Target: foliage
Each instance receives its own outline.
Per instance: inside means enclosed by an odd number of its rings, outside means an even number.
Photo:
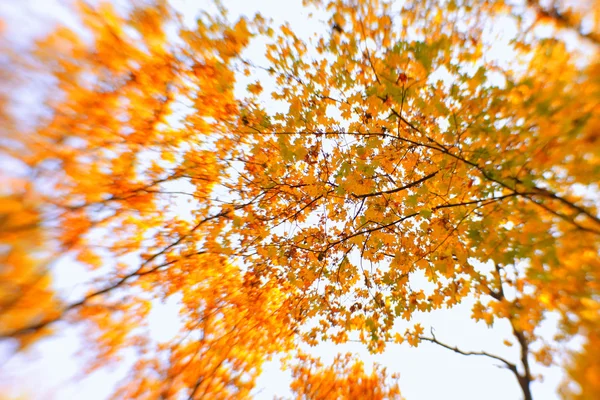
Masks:
[[[580,388],[563,392],[574,398],[597,398],[600,281],[598,186],[600,175],[600,75],[598,5],[593,2],[572,10],[561,4],[550,8],[535,2],[409,0],[400,5],[381,0],[306,0],[306,8],[326,10],[327,29],[309,41],[259,15],[231,20],[223,7],[200,16],[192,27],[164,0],[120,10],[105,2],[75,5],[79,28],[60,26],[36,42],[31,52],[6,52],[1,68],[7,79],[0,94],[3,159],[19,168],[5,168],[0,217],[1,242],[0,335],[24,345],[50,332],[60,321],[83,322],[99,366],[118,359],[124,349],[138,349],[139,362],[115,395],[125,398],[248,398],[264,363],[276,354],[293,353],[300,343],[363,341],[372,352],[384,352],[388,343],[429,341],[462,354],[487,355],[513,372],[525,399],[531,399],[532,363],[556,364],[568,340],[579,336],[588,341],[567,369]],[[515,362],[501,355],[461,350],[424,334],[420,323],[400,332],[397,321],[456,305],[467,298],[476,300],[471,316],[492,326],[502,319],[509,323],[521,357]],[[299,398],[395,398],[400,392],[380,368],[368,376],[360,362],[338,357],[330,367],[300,354],[292,388]],[[146,319],[154,301],[179,298],[182,332],[165,344],[147,339]],[[51,289],[52,266],[63,263],[72,256],[95,277],[75,301]],[[11,105],[19,78],[52,83],[39,112],[25,122]],[[536,331],[550,312],[560,316],[560,333],[549,341]],[[253,42],[266,44],[265,61],[248,59],[245,50]],[[515,32],[494,38],[494,27],[509,27]],[[181,215],[182,199],[190,201],[190,216]],[[317,385],[330,388],[332,395],[317,394]],[[498,59],[499,47],[510,59]]]
[[[387,377],[386,370],[376,366],[369,376],[365,371],[363,363],[359,360],[354,360],[351,354],[337,356],[331,366],[325,367],[319,359],[314,359],[301,353],[298,357],[299,363],[292,368],[293,380],[291,387],[298,399],[401,399],[399,388],[396,382],[388,386],[382,385]],[[397,380],[398,376],[391,375],[392,380]]]

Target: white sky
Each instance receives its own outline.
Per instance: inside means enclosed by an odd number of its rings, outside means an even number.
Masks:
[[[361,344],[353,343],[340,346],[324,344],[310,350],[330,362],[338,352],[356,352],[368,364],[375,361],[387,367],[390,373],[400,373],[400,384],[403,395],[410,400],[458,399],[467,400],[504,400],[519,399],[521,394],[514,376],[507,370],[496,367],[492,359],[473,356],[465,357],[425,342],[415,349],[406,345],[391,345],[383,355],[369,355]],[[34,399],[76,399],[99,400],[108,398],[116,382],[125,374],[130,363],[127,356],[118,366],[111,366],[88,377],[80,377],[82,358],[76,352],[84,346],[75,328],[59,329],[59,334],[34,346],[26,354],[19,354],[7,360],[6,349],[0,346],[0,398],[3,388],[9,393],[24,393]],[[509,324],[502,320],[490,329],[483,323],[476,323],[470,319],[471,304],[467,302],[451,310],[434,312],[412,322],[422,322],[428,332],[429,326],[434,326],[436,335],[440,340],[466,350],[482,350],[518,361],[517,347],[508,348],[502,344],[503,339],[511,338]],[[317,21],[307,19],[307,11],[301,7],[301,0],[223,0],[223,4],[230,10],[232,19],[238,14],[251,16],[258,10],[263,16],[272,18],[276,26],[288,20],[292,28],[299,37],[307,38],[325,27]],[[48,14],[63,17],[57,6],[60,0],[0,0],[0,15],[7,15],[12,28],[26,26],[30,32],[37,32],[40,26],[40,18]],[[256,399],[266,399],[288,395],[289,374],[280,370],[278,363],[272,362],[267,364],[258,384]],[[178,323],[174,302],[166,305],[159,305],[152,311],[150,323],[157,339],[167,338],[174,333],[174,328]],[[559,397],[554,393],[563,376],[558,368],[537,368],[533,372],[545,374],[546,381],[533,383],[534,398],[552,400]],[[74,263],[65,260],[58,270],[63,272],[57,276],[61,288],[86,277]],[[191,23],[198,11],[211,4],[205,0],[172,0]],[[263,50],[260,45],[254,45],[245,55],[260,65],[263,58]],[[543,329],[550,336],[555,326],[550,320]]]

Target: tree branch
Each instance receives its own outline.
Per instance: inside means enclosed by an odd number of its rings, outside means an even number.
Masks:
[[[512,371],[517,377],[519,376],[518,371],[516,365],[501,357],[482,351],[465,351],[460,349],[455,346],[454,347],[439,341],[435,336],[432,331],[432,337],[421,337],[418,339],[432,343],[461,355],[469,356],[471,355],[488,357],[501,362],[504,366],[506,368]]]
[[[469,356],[473,355],[486,357],[502,362],[503,366],[511,371],[518,381],[524,396],[524,400],[533,400],[530,388],[531,377],[530,373],[529,364],[527,359],[528,351],[527,343],[522,333],[512,329],[521,344],[521,360],[525,370],[523,375],[519,373],[516,365],[501,357],[482,351],[465,351],[460,349],[455,346],[454,347],[439,341],[435,336],[432,328],[431,333],[432,337],[420,337],[420,340],[427,341],[454,352],[462,355]],[[525,346],[521,341],[522,338],[524,340]]]
[[[361,194],[359,195],[355,194],[351,194],[356,198],[360,199],[365,198],[377,196],[385,194],[391,194],[399,192],[410,188],[418,185],[434,177],[439,171],[438,170],[416,181],[410,183],[401,187],[400,187],[386,191],[382,191],[366,194]]]

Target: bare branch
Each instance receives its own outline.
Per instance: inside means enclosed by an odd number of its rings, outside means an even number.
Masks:
[[[501,357],[482,351],[465,351],[460,349],[455,346],[451,346],[440,341],[434,336],[432,330],[432,337],[420,337],[420,340],[426,341],[432,343],[459,354],[467,356],[473,355],[478,356],[482,356],[486,357],[491,358],[504,364],[505,367],[513,372],[517,377],[519,376],[518,371],[516,365]]]

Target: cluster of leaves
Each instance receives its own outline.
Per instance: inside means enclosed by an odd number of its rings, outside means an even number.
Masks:
[[[364,399],[381,400],[385,399],[396,400],[401,400],[398,382],[398,376],[394,375],[390,376],[391,382],[386,382],[388,377],[385,369],[376,366],[370,374],[365,373],[363,361],[355,360],[351,354],[337,356],[331,366],[325,366],[320,359],[315,359],[303,354],[296,356],[300,362],[292,367],[293,380],[291,387],[297,399]]]
[[[474,298],[473,317],[492,326],[499,319],[509,322],[521,356],[517,363],[483,351],[513,372],[526,399],[531,399],[531,363],[554,364],[561,342],[580,334],[589,341],[570,368],[582,391],[564,389],[566,397],[593,398],[598,395],[597,332],[600,328],[600,222],[597,199],[600,173],[600,44],[594,18],[591,31],[583,10],[544,7],[534,0],[515,5],[501,1],[411,0],[398,7],[384,0],[310,0],[305,5],[327,10],[329,29],[309,42],[284,24],[276,31],[260,16],[229,21],[225,8],[200,16],[192,28],[163,0],[118,12],[109,3],[76,5],[81,29],[59,27],[35,44],[34,51],[11,56],[1,74],[25,71],[51,78],[53,90],[34,124],[22,124],[10,109],[10,97],[0,93],[3,156],[26,172],[2,171],[16,183],[1,193],[0,334],[24,345],[50,331],[57,321],[85,321],[100,365],[118,358],[122,349],[137,348],[141,358],[117,394],[125,398],[248,398],[264,362],[276,354],[290,352],[301,342],[362,340],[372,352],[382,352],[388,342],[418,344],[422,339],[470,355],[425,335],[419,323],[401,333],[395,322]],[[339,357],[330,368],[299,355],[292,388],[300,398],[393,398],[400,395],[396,384],[388,384],[383,369],[367,375],[361,365]],[[98,276],[74,302],[51,290],[51,267],[67,254]],[[154,300],[180,298],[181,333],[164,344],[146,339],[146,318]],[[489,26],[512,25],[516,33],[506,48],[513,60],[497,60]],[[560,335],[548,342],[535,331],[550,312],[560,315]],[[255,36],[267,41],[264,63],[244,58],[244,50]],[[192,203],[190,217],[175,213],[183,197]],[[243,96],[235,88],[243,72],[252,80]],[[557,37],[541,39],[535,27],[550,27]],[[286,112],[274,112],[273,103],[284,105]],[[269,79],[275,88],[264,93]]]

